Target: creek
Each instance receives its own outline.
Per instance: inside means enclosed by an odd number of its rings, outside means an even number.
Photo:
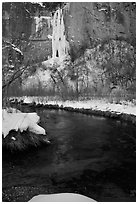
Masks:
[[[51,144],[42,146],[34,149],[33,148],[23,152],[16,152],[13,154],[3,150],[2,167],[2,173],[3,201],[27,201],[35,195],[39,194],[67,192],[79,193],[90,197],[100,202],[132,202],[136,200],[135,196],[136,182],[136,165],[135,144],[136,130],[135,126],[126,122],[122,122],[118,120],[101,117],[85,115],[85,114],[69,112],[61,110],[56,110],[41,108],[23,108],[23,112],[32,112],[36,111],[41,118],[40,125],[46,129]]]

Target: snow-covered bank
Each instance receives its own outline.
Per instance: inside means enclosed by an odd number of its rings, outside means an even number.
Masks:
[[[125,102],[125,101],[119,104],[113,103],[109,103],[108,101],[104,100],[94,100],[76,101],[70,101],[52,100],[48,100],[48,98],[46,97],[29,97],[23,96],[25,97],[11,98],[14,101],[22,102],[28,104],[42,105],[49,106],[57,106],[57,108],[68,109],[76,110],[80,110],[80,112],[86,113],[89,109],[89,114],[91,110],[91,114],[95,113],[98,115],[118,117],[120,116],[121,117],[127,120],[129,120],[129,117],[131,117],[135,118],[136,114],[136,106],[134,103],[130,102]]]
[[[44,142],[49,143],[48,139],[47,138],[45,129],[44,129],[37,124],[39,122],[40,118],[37,114],[38,113],[23,113],[18,110],[10,108],[8,109],[3,109],[2,112],[2,129],[3,141],[3,145],[8,147],[11,149],[24,149],[29,145],[37,146],[40,142]]]
[[[123,102],[119,104],[114,103],[110,103],[105,100],[94,100],[76,101],[72,101],[66,100],[68,101],[52,100],[48,100],[48,98],[46,97],[29,97],[23,96],[25,97],[17,97],[19,98],[14,97],[10,98],[14,100],[16,99],[18,102],[23,101],[23,102],[28,104],[32,103],[46,105],[58,105],[58,106],[63,108],[68,107],[73,108],[84,109],[88,109],[104,111],[109,111],[118,114],[122,114],[120,113],[135,115],[136,117],[136,105],[135,105],[131,102]]]

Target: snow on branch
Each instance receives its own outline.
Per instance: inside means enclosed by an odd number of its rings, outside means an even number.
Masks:
[[[12,47],[13,50],[14,48],[14,50],[22,55],[23,55],[23,52],[13,44],[5,40],[3,42],[7,44],[8,45],[4,47],[1,49],[9,48],[7,47]]]

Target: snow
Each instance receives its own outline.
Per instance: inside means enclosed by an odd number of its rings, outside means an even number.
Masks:
[[[51,24],[51,17],[49,16],[39,16],[41,17],[36,16],[35,18],[34,16],[36,28],[36,32],[38,32],[39,29],[42,28],[43,24],[43,20],[46,20],[48,24],[48,28],[50,28]]]
[[[10,112],[9,109],[3,109],[2,112],[2,133],[4,137],[4,138],[8,135],[10,130],[16,130],[16,131],[20,130],[22,132],[27,129],[31,132],[35,133],[36,134],[40,134],[45,135],[46,133],[44,129],[37,124],[38,123],[40,118],[37,114],[38,113],[23,113],[18,110],[14,109],[10,109]],[[14,138],[13,139],[14,141]]]
[[[63,107],[63,108],[67,107],[83,109],[99,110],[104,111],[109,111],[117,114],[121,114],[122,113],[136,115],[136,106],[131,102],[123,102],[123,100],[121,104],[111,103],[107,102],[109,101],[103,100],[94,100],[76,101],[71,101],[67,100],[67,101],[54,100],[50,100],[46,97],[27,97],[26,96],[18,98],[18,101],[23,100],[25,104],[26,103],[31,103],[35,102],[36,104],[51,105],[58,105],[59,107]]]
[[[17,47],[13,47],[14,50],[18,52],[22,55],[23,55],[22,51],[18,48]],[[13,45],[13,44],[12,43],[12,45]]]
[[[23,81],[22,86],[23,90],[28,89],[34,88],[35,87],[39,87],[40,83],[43,87],[47,86],[48,89],[51,79],[51,74],[50,70],[41,70],[41,68],[40,68],[38,69],[37,70],[34,75],[29,76],[26,80]]]
[[[41,28],[43,24],[42,23],[42,18],[38,17],[34,17],[36,26],[36,32],[38,32],[39,28]]]
[[[53,19],[50,18],[52,17],[45,17],[49,22],[49,27],[51,24],[53,29],[52,33],[52,37],[51,35],[46,36],[50,39],[52,39],[52,58],[49,60],[44,62],[47,63],[52,64],[52,66],[55,61],[58,62],[63,61],[64,57],[65,59],[69,52],[69,44],[67,40],[66,41],[65,28],[63,17],[63,13],[62,9],[59,8],[54,14]],[[35,17],[36,21],[39,21],[37,22],[36,23],[36,27],[40,27],[39,26],[41,19]],[[39,28],[35,29],[38,30],[38,29]]]
[[[52,21],[51,20],[53,29],[52,36],[48,35],[47,37],[51,39],[52,39],[52,58],[51,58],[46,61],[42,62],[43,65],[47,67],[52,67],[54,65],[61,65],[61,67],[65,65],[62,65],[62,62],[68,58],[69,52],[69,43],[66,39],[65,31],[65,27],[63,17],[63,13],[62,9],[59,8],[54,14]]]
[[[10,46],[12,46],[12,50],[13,49],[17,52],[21,54],[23,57],[23,52],[13,44],[7,41],[6,42],[7,44],[9,44],[1,49],[5,49],[9,47]]]
[[[53,51],[52,56],[54,58],[59,57],[59,58],[63,56],[68,54],[69,44],[66,39],[65,32],[65,27],[63,17],[63,13],[62,9],[59,8],[55,13],[53,19],[53,24],[52,22],[53,27],[52,44],[52,53]],[[58,51],[58,55],[57,57],[57,53]]]
[[[75,101],[68,101],[60,103],[58,101],[58,105],[65,107],[77,108],[82,109],[82,108],[87,109],[98,110],[105,111],[116,112],[114,113],[119,114],[123,113],[136,115],[136,108],[134,106],[130,106],[121,104],[116,104],[106,103],[105,101],[97,100],[91,100],[87,101],[79,101],[81,102]]]
[[[48,39],[52,39],[52,35],[47,35]]]
[[[93,199],[86,196],[74,193],[58,193],[60,194],[55,194],[39,195],[35,196],[30,200],[28,201],[31,202],[95,202],[97,201]]]
[[[48,24],[48,26],[52,25],[52,35],[47,34],[49,35],[46,36],[50,39],[52,39],[52,57],[47,60],[42,62],[42,65],[47,68],[53,68],[53,66],[57,66],[55,67],[58,68],[58,71],[62,70],[65,66],[65,63],[70,60],[69,53],[69,43],[66,39],[65,28],[63,17],[63,10],[60,8],[58,8],[54,14],[54,16],[52,17],[41,16],[39,19],[39,17],[35,17],[36,25],[36,33],[42,22],[43,17],[44,18],[47,20]]]
[[[11,137],[12,140],[16,141],[16,138],[15,137]]]

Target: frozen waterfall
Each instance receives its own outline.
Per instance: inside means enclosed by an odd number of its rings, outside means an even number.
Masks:
[[[64,58],[64,56],[68,55],[69,48],[69,44],[66,39],[65,32],[65,27],[63,18],[63,14],[62,9],[59,8],[55,13],[53,19],[53,23],[52,21],[53,26],[52,43],[52,58],[54,58],[54,59],[58,57],[59,58]]]
[[[47,35],[49,39],[52,39],[52,58],[51,58],[46,61],[45,61],[41,63],[45,66],[49,66],[52,67],[55,62],[56,64],[61,65],[59,66],[63,68],[64,66],[64,60],[68,58],[69,58],[69,42],[66,40],[65,29],[64,21],[63,16],[63,10],[59,8],[58,9],[54,14],[53,18],[52,16],[51,18],[52,32],[52,36]]]

